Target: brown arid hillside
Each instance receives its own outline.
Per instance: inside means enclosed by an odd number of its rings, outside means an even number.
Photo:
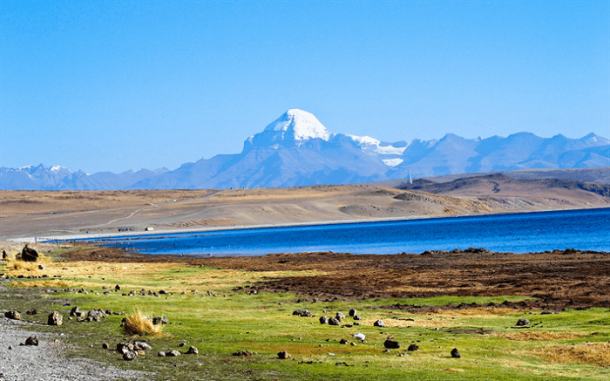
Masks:
[[[128,227],[137,232],[151,226],[155,231],[195,230],[227,227],[283,225],[357,221],[361,220],[421,218],[481,214],[601,207],[610,207],[610,185],[563,180],[517,180],[501,175],[463,179],[443,184],[419,181],[402,189],[370,185],[319,186],[263,189],[203,190],[73,191],[0,191],[0,238],[41,237],[45,238],[70,235],[116,233],[119,227]]]

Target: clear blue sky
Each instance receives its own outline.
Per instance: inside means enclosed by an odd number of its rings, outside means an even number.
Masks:
[[[261,130],[289,108],[298,108],[314,113],[331,132],[367,135],[386,141],[440,138],[449,132],[470,138],[529,131],[546,138],[560,133],[575,138],[591,132],[610,138],[610,1],[442,1],[330,2],[266,1],[228,2],[196,1],[0,1],[1,84],[0,89],[0,165],[11,167],[43,163],[94,172],[163,167],[173,169],[183,163],[219,154],[240,152],[245,138]]]

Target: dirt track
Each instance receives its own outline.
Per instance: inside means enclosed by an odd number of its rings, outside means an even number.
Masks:
[[[68,260],[80,260],[146,262],[175,262],[254,271],[286,271],[315,270],[323,274],[315,276],[299,276],[269,280],[257,286],[259,292],[281,292],[290,291],[324,300],[382,299],[424,297],[447,295],[470,296],[491,296],[518,295],[538,298],[530,301],[513,303],[508,306],[555,310],[570,308],[610,307],[610,253],[582,252],[568,250],[549,253],[518,254],[493,253],[480,250],[473,250],[464,252],[388,255],[355,255],[324,252],[307,254],[276,254],[259,257],[215,258],[196,259],[173,256],[157,256],[125,253],[115,249],[97,249],[92,252],[87,250],[66,255]],[[393,306],[390,308],[414,308],[411,306]]]

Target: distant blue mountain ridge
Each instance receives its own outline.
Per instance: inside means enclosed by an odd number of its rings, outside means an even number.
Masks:
[[[582,168],[610,166],[610,140],[591,133],[577,140],[560,135],[549,138],[542,138],[526,131],[503,137],[495,136],[484,139],[466,139],[450,133],[439,140],[424,141],[417,139],[410,142],[403,141],[388,143],[370,137],[331,133],[310,113],[300,110],[289,110],[259,133],[246,139],[242,153],[219,155],[192,163],[186,163],[172,171],[165,169],[130,171],[120,173],[102,172],[90,175],[81,171],[74,172],[59,166],[46,167],[42,165],[17,168],[0,168],[0,190],[118,190],[141,189],[218,189],[225,188],[284,187],[327,184],[343,184],[396,179],[436,176],[453,174],[541,168]]]

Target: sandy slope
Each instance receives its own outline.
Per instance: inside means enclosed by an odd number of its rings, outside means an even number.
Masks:
[[[103,234],[116,233],[118,227],[131,227],[135,231],[143,231],[145,227],[152,226],[155,230],[196,229],[242,226],[292,224],[323,222],[344,222],[367,219],[417,218],[559,209],[610,207],[610,198],[576,188],[551,187],[536,183],[528,187],[510,184],[510,192],[497,193],[487,184],[477,188],[470,185],[470,193],[449,192],[445,195],[367,185],[321,186],[268,189],[144,191],[78,192],[62,192],[0,191],[0,238],[37,237],[49,237],[76,234]]]

